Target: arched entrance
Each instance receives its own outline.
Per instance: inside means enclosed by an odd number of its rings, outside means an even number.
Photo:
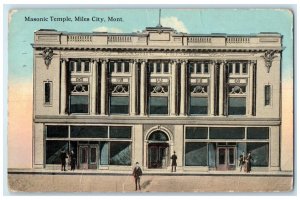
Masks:
[[[168,157],[169,153],[169,138],[167,134],[160,130],[157,130],[150,134],[148,140],[148,168],[166,168],[168,165],[168,161],[169,161]]]

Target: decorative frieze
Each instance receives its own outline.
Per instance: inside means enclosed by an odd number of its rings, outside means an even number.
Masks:
[[[111,82],[114,83],[128,83],[129,82],[129,78],[117,77],[113,77],[112,79],[111,77]]]
[[[245,78],[230,78],[228,81],[229,84],[247,84],[247,79]]]

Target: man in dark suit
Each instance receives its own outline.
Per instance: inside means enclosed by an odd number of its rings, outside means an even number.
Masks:
[[[61,171],[66,171],[66,161],[67,155],[64,149],[63,151],[62,149],[60,157],[61,161]]]
[[[176,153],[174,150],[174,154],[171,156],[172,164],[171,162],[172,166],[172,171],[173,173],[173,169],[174,167],[174,172],[176,172],[177,161],[176,163],[177,157],[175,153]]]
[[[139,186],[139,190],[141,190],[140,181],[140,176],[142,175],[142,171],[140,167],[139,168],[139,164],[140,163],[136,162],[136,166],[135,166],[133,171],[133,175],[135,179],[135,183],[136,189],[136,191]]]

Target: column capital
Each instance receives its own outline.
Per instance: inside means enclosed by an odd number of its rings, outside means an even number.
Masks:
[[[148,59],[138,59],[140,63],[144,63],[148,62]]]
[[[180,61],[177,59],[171,59],[170,62],[172,64],[176,64]]]
[[[141,63],[143,61],[140,59],[131,59],[130,62],[135,63],[133,64],[137,63]]]
[[[220,64],[226,64],[227,62],[227,60],[214,60],[213,62]]]
[[[99,62],[99,58],[91,58],[90,61],[94,63],[95,62]]]
[[[100,62],[109,62],[109,59],[107,58],[101,58],[97,60]]]
[[[218,61],[216,60],[210,60],[209,63],[214,65],[218,63]]]
[[[69,60],[69,58],[61,58],[61,61],[64,62],[68,62]]]
[[[188,59],[180,59],[179,62],[183,64],[187,64],[188,63]]]

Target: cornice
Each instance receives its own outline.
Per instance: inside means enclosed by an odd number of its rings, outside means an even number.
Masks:
[[[152,47],[146,46],[141,47],[137,46],[105,46],[93,45],[95,46],[89,45],[90,46],[84,45],[62,45],[40,44],[34,44],[31,46],[37,50],[43,50],[46,48],[50,48],[54,50],[60,50],[83,51],[108,51],[112,52],[127,51],[152,52],[152,53],[159,52],[176,53],[180,52],[184,53],[193,52],[245,52],[263,52],[272,50],[278,53],[285,49],[282,47],[223,47],[201,47],[181,46],[159,47],[160,46]]]

